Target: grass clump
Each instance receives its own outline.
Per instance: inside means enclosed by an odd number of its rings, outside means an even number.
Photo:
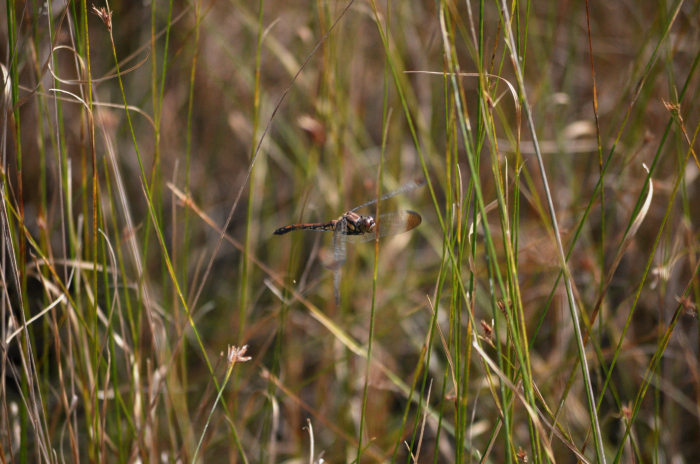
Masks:
[[[5,462],[693,462],[699,460],[700,394],[698,319],[698,158],[694,149],[698,130],[696,2],[622,4],[495,2],[370,2],[341,3],[213,2],[92,5],[85,3],[6,3],[3,64],[3,237],[0,459]],[[421,226],[394,237],[349,245],[336,300],[334,276],[340,276],[330,234],[296,233],[277,238],[272,232],[287,224],[327,221],[416,179],[427,185],[358,210],[363,215],[411,209],[423,216]]]

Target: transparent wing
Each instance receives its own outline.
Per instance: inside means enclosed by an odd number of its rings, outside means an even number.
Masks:
[[[340,299],[339,287],[342,275],[342,267],[346,261],[346,244],[347,220],[343,217],[336,225],[336,229],[334,233],[332,242],[335,260],[331,267],[331,269],[334,275],[334,286],[336,301],[336,303],[339,307]]]
[[[353,243],[370,241],[376,239],[378,233],[379,237],[383,236],[400,234],[411,230],[418,226],[422,221],[421,215],[413,211],[401,211],[397,212],[387,213],[380,215],[377,228],[375,232],[361,235],[349,235],[345,236],[345,241]]]
[[[382,201],[395,196],[408,192],[417,188],[421,187],[426,184],[426,180],[425,179],[421,180],[414,180],[407,183],[401,186],[395,190],[385,194],[381,198]],[[351,210],[350,212],[353,212],[364,207],[371,205],[377,202],[377,199],[373,199]]]

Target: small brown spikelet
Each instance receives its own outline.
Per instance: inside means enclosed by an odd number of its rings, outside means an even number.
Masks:
[[[92,9],[94,14],[96,14],[101,19],[107,27],[110,32],[112,31],[112,12],[107,10],[104,6],[98,9],[93,3]]]

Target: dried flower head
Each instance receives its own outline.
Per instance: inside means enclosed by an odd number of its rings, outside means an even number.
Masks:
[[[248,345],[243,345],[245,346],[239,348],[234,346],[229,346],[228,351],[227,359],[229,363],[246,362],[250,361],[253,358],[244,356],[248,348]]]
[[[92,10],[93,8],[93,13],[97,15],[104,23],[107,27],[110,32],[112,31],[112,12],[108,10],[104,7],[98,9],[93,3]]]
[[[493,319],[490,324],[483,320],[480,321],[482,329],[484,335],[479,335],[479,338],[493,347],[494,346],[493,341]]]
[[[519,447],[519,449],[517,453],[517,456],[518,460],[524,463],[526,463],[528,462],[528,458],[527,453],[521,448],[523,447]]]
[[[684,309],[686,314],[690,315],[698,319],[697,305],[688,297],[680,297],[676,296],[676,300],[682,305]]]

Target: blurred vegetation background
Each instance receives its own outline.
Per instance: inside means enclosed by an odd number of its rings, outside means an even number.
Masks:
[[[639,2],[261,1],[196,0],[192,2],[6,2],[2,7],[3,118],[0,457],[1,462],[675,462],[700,462],[700,344],[697,312],[700,199],[695,141],[699,122],[700,1]],[[273,230],[291,223],[326,221],[417,178],[429,185],[379,203],[380,211],[415,210],[424,222],[412,232],[349,246],[337,306],[333,286],[331,235],[313,232],[274,236]],[[357,213],[375,215],[375,204]]]

